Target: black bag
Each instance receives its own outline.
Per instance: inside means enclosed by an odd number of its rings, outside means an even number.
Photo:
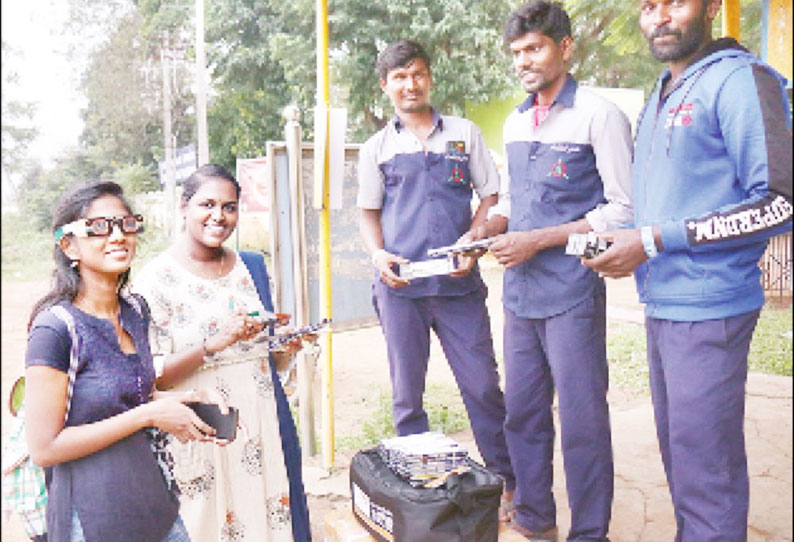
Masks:
[[[398,476],[383,462],[375,448],[358,452],[352,459],[350,470],[350,481],[353,513],[362,525],[380,542],[498,542],[498,513],[503,483],[501,478],[469,459],[470,471],[449,476],[443,484],[436,488],[416,488]]]

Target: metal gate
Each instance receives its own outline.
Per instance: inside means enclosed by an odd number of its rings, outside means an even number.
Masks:
[[[792,267],[792,232],[771,238],[760,263],[762,274],[762,282],[765,293],[769,297],[791,297],[792,291],[791,271]]]

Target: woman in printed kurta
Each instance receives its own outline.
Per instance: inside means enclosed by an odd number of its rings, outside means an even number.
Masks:
[[[304,542],[309,540],[305,498],[302,493],[292,499],[303,500],[300,520],[306,520],[305,528],[293,531],[292,509],[287,463],[296,457],[286,457],[282,448],[282,433],[295,427],[281,427],[267,341],[261,341],[266,331],[260,317],[267,314],[248,267],[239,254],[222,246],[237,225],[239,186],[232,176],[221,167],[209,165],[201,168],[186,181],[182,201],[184,232],[170,248],[153,259],[135,278],[134,289],[146,298],[151,308],[153,322],[151,340],[159,375],[158,384],[183,390],[206,387],[219,391],[230,405],[239,408],[239,427],[237,438],[222,449],[209,449],[187,443],[172,442],[176,479],[181,492],[181,513],[192,539],[199,542]]]

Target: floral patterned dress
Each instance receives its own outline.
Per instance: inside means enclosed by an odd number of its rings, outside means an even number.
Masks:
[[[238,408],[240,424],[236,440],[224,447],[194,441],[182,444],[174,439],[170,446],[175,460],[174,472],[182,494],[180,513],[193,542],[292,542],[289,484],[283,454],[266,342],[258,343],[254,341],[239,342],[207,358],[201,368],[173,389],[214,388],[224,395],[229,405]],[[197,345],[218,331],[221,325],[238,310],[265,312],[247,268],[239,255],[231,272],[216,279],[209,279],[192,274],[167,251],[156,257],[141,270],[134,279],[133,290],[143,295],[150,306],[152,321],[150,332],[152,351],[156,357]]]

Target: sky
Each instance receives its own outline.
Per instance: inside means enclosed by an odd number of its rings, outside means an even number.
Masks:
[[[68,15],[68,4],[66,0],[1,0],[2,16],[2,40],[17,52],[3,69],[11,69],[19,75],[19,83],[15,85],[3,85],[3,92],[10,98],[37,103],[37,110],[34,122],[39,131],[39,136],[30,147],[30,157],[39,159],[46,165],[52,165],[55,159],[66,149],[77,144],[82,125],[79,115],[80,108],[84,106],[84,101],[77,90],[80,69],[67,58],[68,39],[63,32]]]

